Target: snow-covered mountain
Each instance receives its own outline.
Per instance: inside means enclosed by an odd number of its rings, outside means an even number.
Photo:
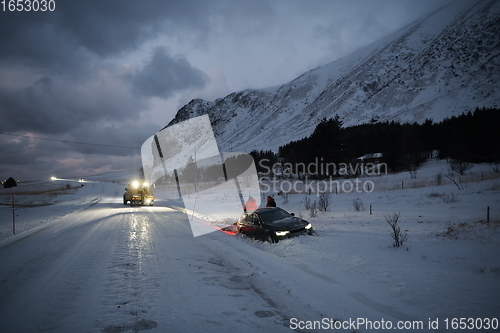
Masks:
[[[500,1],[494,0],[486,1],[456,1],[420,20],[370,45],[334,62],[308,72],[278,88],[263,90],[248,90],[232,93],[225,97],[212,102],[196,99],[181,108],[169,125],[204,114],[209,116],[221,150],[249,151],[253,149],[269,149],[276,150],[279,146],[309,135],[321,118],[339,115],[346,126],[375,121],[396,120],[400,121],[421,122],[428,118],[438,121],[477,107],[492,107],[500,105]]]

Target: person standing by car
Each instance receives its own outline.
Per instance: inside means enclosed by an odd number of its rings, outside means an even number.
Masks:
[[[255,199],[251,195],[248,200],[244,206],[244,210],[245,212],[249,211],[252,212],[258,209],[257,203]]]
[[[267,198],[267,202],[266,207],[276,207],[276,203],[273,197],[269,196]]]

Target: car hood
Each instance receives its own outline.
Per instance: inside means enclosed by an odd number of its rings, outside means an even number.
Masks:
[[[271,230],[280,231],[290,231],[299,229],[303,228],[308,225],[308,222],[297,217],[290,217],[288,218],[287,218],[271,222],[263,223],[264,224],[262,225]]]

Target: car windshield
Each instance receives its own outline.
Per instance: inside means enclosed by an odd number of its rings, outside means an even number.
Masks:
[[[277,210],[273,210],[259,213],[261,219],[264,223],[268,223],[286,218],[290,217],[291,215],[285,211],[280,209],[275,209]]]

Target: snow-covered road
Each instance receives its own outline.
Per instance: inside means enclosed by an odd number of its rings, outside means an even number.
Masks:
[[[161,206],[132,208],[122,204],[119,198],[108,197],[85,209],[66,215],[61,220],[0,248],[0,332],[90,332],[94,331],[123,332],[153,329],[160,332],[220,332],[291,331],[284,324],[285,309],[258,287],[259,282],[244,269],[245,263],[229,261],[228,253],[231,249],[232,236],[221,233],[215,233],[202,237],[193,237],[185,214]]]

